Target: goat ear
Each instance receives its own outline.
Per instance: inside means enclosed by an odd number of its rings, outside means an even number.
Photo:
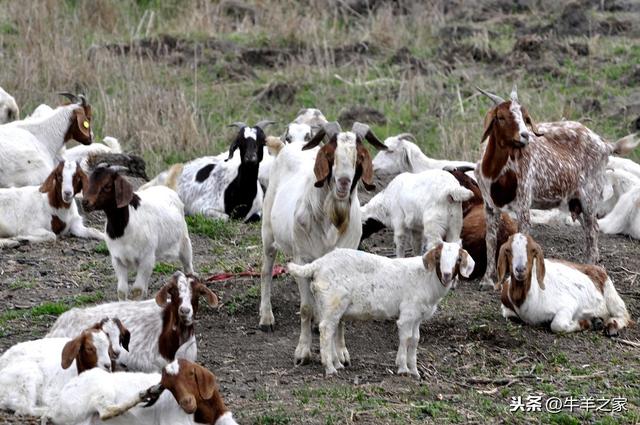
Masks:
[[[199,365],[194,365],[195,371],[195,377],[200,395],[203,400],[207,400],[213,397],[215,389],[215,377],[212,372],[205,368]]]
[[[45,193],[54,191],[56,186],[56,181],[57,169],[53,170],[49,175],[40,187],[39,190],[41,193]]]
[[[525,107],[521,107],[521,111],[526,125],[528,125],[533,133],[537,136],[541,136],[545,133],[541,133],[538,129],[537,125],[535,123],[532,119]]]
[[[509,266],[509,256],[507,253],[507,248],[509,241],[503,244],[500,248],[500,250],[497,265],[497,280],[495,286],[494,284],[494,289],[499,289],[504,282],[506,277],[507,270]]]
[[[115,187],[115,191],[116,205],[118,208],[122,208],[126,206],[130,203],[133,198],[133,189],[130,183],[122,176],[118,175],[116,178],[114,183]]]
[[[155,297],[156,304],[161,307],[162,307],[166,306],[168,293],[172,286],[176,285],[176,281],[174,277],[170,282],[165,283],[157,293]]]
[[[79,107],[74,110],[74,114],[76,121],[76,125],[78,130],[84,137],[89,138],[91,137],[90,121],[85,113],[85,109],[83,107]]]
[[[197,286],[198,290],[198,295],[203,296],[205,297],[209,305],[213,307],[217,306],[219,302],[219,300],[216,294],[209,288],[205,285],[199,282]]]
[[[545,288],[544,280],[546,271],[545,268],[544,255],[542,249],[539,244],[534,242],[533,252],[536,260],[536,274],[538,283],[541,290],[544,290]]]
[[[129,351],[129,347],[130,339],[131,335],[129,331],[118,318],[113,318],[114,321],[118,327],[120,332],[120,342],[123,348],[127,351]]]
[[[473,271],[475,266],[475,262],[471,256],[470,256],[466,250],[460,248],[459,253],[461,257],[460,268],[460,273],[463,277],[468,278]]]
[[[85,336],[84,331],[82,334],[71,340],[65,344],[62,351],[61,363],[62,369],[68,369],[79,354],[82,345],[82,341]]]
[[[325,129],[321,127],[315,134],[309,142],[305,144],[302,148],[302,150],[306,150],[314,148],[320,144],[320,143],[324,138],[326,134],[326,133]]]
[[[481,143],[485,141],[489,135],[495,122],[496,118],[497,111],[496,106],[489,111],[485,117],[484,124],[484,128]]]
[[[361,143],[357,143],[356,147],[357,147],[358,162],[362,168],[362,181],[365,188],[370,191],[375,189],[375,185],[373,182],[374,174],[372,160],[370,155],[367,149]]]
[[[329,177],[333,163],[333,157],[335,149],[334,145],[330,142],[322,147],[318,152],[316,158],[314,168],[314,172],[316,179],[314,186],[319,188],[323,186],[325,180]]]
[[[76,163],[77,167],[76,166],[76,171],[73,178],[73,184],[74,194],[79,193],[85,189],[88,189],[89,185],[88,177],[81,168],[79,164]]]
[[[430,271],[432,271],[436,269],[438,261],[437,256],[437,249],[435,248],[431,248],[423,257],[423,263],[426,269]]]
[[[230,146],[228,156],[226,160],[224,161],[228,161],[233,157],[235,150],[237,150],[240,144],[241,135],[238,135]]]

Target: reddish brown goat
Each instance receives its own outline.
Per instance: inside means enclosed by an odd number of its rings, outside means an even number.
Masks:
[[[588,128],[577,122],[565,121],[536,125],[524,107],[519,102],[515,86],[508,102],[498,96],[481,91],[495,102],[495,106],[489,110],[485,118],[482,141],[487,140],[480,166],[476,168],[475,174],[485,202],[487,227],[486,248],[488,258],[495,258],[500,209],[509,205],[516,213],[520,233],[528,233],[530,226],[529,211],[530,207],[546,209],[566,204],[576,216],[580,214],[586,237],[587,262],[593,263],[598,260],[599,255],[597,246],[598,226],[595,214],[595,205],[601,197],[605,176],[605,170],[609,155],[629,153],[637,144],[632,137],[621,139],[613,145],[608,143]],[[495,261],[489,261],[482,284],[491,287],[495,273]]]

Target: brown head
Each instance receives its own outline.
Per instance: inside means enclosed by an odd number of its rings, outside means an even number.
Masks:
[[[67,342],[63,348],[61,355],[61,365],[63,369],[68,369],[75,360],[78,374],[90,369],[97,367],[107,371],[112,371],[112,364],[110,354],[112,349],[109,338],[106,333],[102,330],[102,321],[81,332],[81,334]]]
[[[102,210],[110,210],[127,207],[131,202],[136,207],[139,199],[133,190],[132,186],[123,176],[118,173],[118,168],[100,165],[89,176],[88,187],[84,191],[83,206],[85,211]]]
[[[88,188],[88,179],[86,175],[79,165],[73,161],[63,161],[58,164],[39,188],[40,192],[48,194],[49,204],[54,208],[68,208],[73,200],[74,195]]]
[[[475,267],[475,263],[469,254],[456,243],[440,242],[423,255],[423,263],[427,271],[435,271],[439,280],[444,287],[448,287],[456,277],[460,276],[468,278]]]
[[[73,139],[82,144],[87,145],[91,144],[93,140],[93,133],[91,128],[92,112],[91,107],[88,103],[85,96],[81,94],[77,96],[70,93],[65,92],[59,94],[68,98],[72,104],[78,105],[73,110],[70,121],[70,125],[64,139],[66,141]]]
[[[538,284],[541,290],[545,289],[544,281],[545,271],[544,254],[539,244],[529,235],[525,235],[521,233],[515,233],[501,246],[497,266],[498,279],[495,288],[497,289],[504,283],[508,271],[511,275],[510,286],[511,290],[519,292],[515,298],[523,300],[531,287],[531,282],[534,264],[536,268],[536,276]],[[517,304],[518,300],[511,300]]]

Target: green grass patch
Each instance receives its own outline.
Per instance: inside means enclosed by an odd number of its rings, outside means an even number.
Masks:
[[[105,255],[109,255],[109,251],[105,242],[104,241],[100,241],[94,248],[94,252],[100,254]]]
[[[158,262],[154,267],[153,271],[157,273],[168,275],[168,274],[172,274],[179,269],[178,267],[172,264],[167,263],[163,262]]]
[[[192,216],[187,216],[186,220],[188,227],[190,233],[206,236],[213,239],[227,239],[232,237],[235,232],[235,226],[233,222],[209,218],[199,214]]]

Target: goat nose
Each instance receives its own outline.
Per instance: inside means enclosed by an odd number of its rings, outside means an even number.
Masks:
[[[111,369],[111,363],[104,363],[103,366],[105,370],[110,371]]]
[[[515,272],[518,274],[524,274],[525,270],[526,269],[522,266],[518,266],[515,268]]]
[[[184,307],[182,305],[179,309],[180,314],[185,315],[187,315],[189,312],[190,311],[188,307]]]
[[[529,140],[530,134],[529,136],[529,132],[524,131],[520,133],[521,138],[525,140]]]
[[[340,186],[345,187],[349,185],[350,181],[350,179],[346,177],[341,177],[343,178],[339,178],[338,181],[340,185]]]

